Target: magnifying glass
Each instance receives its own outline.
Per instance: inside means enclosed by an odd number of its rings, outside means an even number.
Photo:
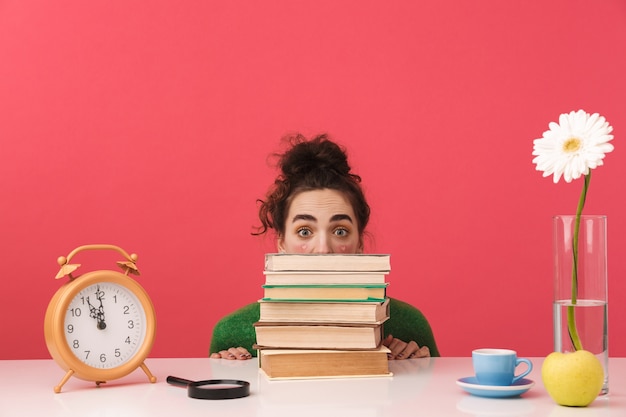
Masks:
[[[180,386],[187,387],[189,398],[217,400],[218,399],[232,399],[245,397],[249,395],[250,391],[250,383],[246,381],[225,379],[216,379],[197,381],[193,381],[173,376],[168,376],[166,380],[169,384]]]

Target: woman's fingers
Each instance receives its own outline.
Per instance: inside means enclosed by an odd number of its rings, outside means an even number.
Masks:
[[[237,360],[244,360],[251,359],[252,355],[245,348],[241,347],[232,347],[227,350],[223,350],[219,352],[210,354],[210,358],[218,359]]]
[[[390,360],[398,360],[416,358],[430,357],[430,352],[427,346],[420,347],[414,340],[407,343],[399,339],[393,337],[390,335],[383,340],[383,344],[389,348],[391,352],[387,355]]]
[[[407,345],[407,343],[399,339],[395,338],[394,338],[388,347],[391,351],[391,355],[390,359],[403,359],[402,354]]]
[[[251,358],[252,356],[245,348],[241,347],[236,347],[238,348],[231,348],[229,349],[229,353],[233,354],[238,360],[246,360]]]
[[[230,349],[226,350],[223,350],[219,352],[219,356],[220,355],[222,359],[232,360],[236,360],[236,358],[234,354],[230,352]]]
[[[420,358],[430,357],[430,351],[428,346],[421,346],[423,347],[419,348],[417,352],[415,352],[414,357],[419,358]]]
[[[416,342],[412,341],[411,341],[405,345],[403,350],[397,355],[397,359],[406,359],[413,358],[415,354],[419,349],[419,347]]]

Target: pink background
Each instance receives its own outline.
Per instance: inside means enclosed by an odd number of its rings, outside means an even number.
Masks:
[[[563,112],[582,109],[603,114],[614,127],[616,149],[594,173],[585,213],[609,215],[610,356],[625,356],[626,270],[625,154],[626,108],[626,2],[621,0],[445,1],[120,1],[0,1],[0,251],[3,275],[0,305],[0,359],[48,358],[42,327],[48,301],[63,282],[54,280],[58,257],[85,243],[110,243],[139,255],[140,283],[149,291],[156,308],[159,326],[152,357],[206,357],[213,325],[222,315],[261,297],[263,254],[275,250],[273,240],[249,235],[257,223],[255,199],[262,198],[275,173],[265,158],[279,148],[279,138],[287,132],[328,133],[348,147],[353,166],[363,179],[373,211],[368,251],[392,254],[389,294],[417,305],[430,320],[443,356],[468,356],[474,347],[511,347],[523,355],[544,356],[552,350],[552,294],[551,215],[574,213],[583,181],[554,184],[531,164],[532,142]],[[116,253],[78,255],[83,270],[115,269]]]

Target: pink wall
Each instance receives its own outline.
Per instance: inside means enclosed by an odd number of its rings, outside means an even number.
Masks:
[[[603,114],[614,127],[616,149],[594,174],[586,213],[609,215],[610,355],[626,356],[626,335],[620,331],[626,310],[626,199],[622,188],[626,174],[626,77],[626,4],[623,0],[577,1],[397,1],[390,4],[373,1],[260,2],[174,1],[4,1],[0,3],[0,244],[4,287],[0,296],[0,359],[49,357],[41,330],[47,303],[58,287],[56,258],[85,243],[112,243],[139,255],[140,281],[151,295],[160,321],[152,356],[206,356],[213,324],[225,313],[261,297],[263,254],[275,249],[271,240],[249,236],[256,221],[255,199],[262,197],[274,174],[265,162],[285,132],[299,130],[307,134],[326,131],[349,148],[355,170],[363,176],[373,213],[369,251],[392,253],[391,295],[416,304],[430,318],[443,355],[465,356],[478,346],[514,347],[523,355],[546,355],[552,348],[551,215],[574,212],[582,182],[554,184],[533,169],[532,143],[560,113],[580,109]],[[105,254],[104,260],[88,253],[79,258],[85,269],[111,269],[118,256]]]

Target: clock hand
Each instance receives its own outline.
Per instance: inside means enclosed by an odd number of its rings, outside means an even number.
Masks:
[[[86,299],[86,300],[90,310],[90,317],[98,320],[98,312],[94,306],[90,303],[90,299],[88,295]]]
[[[98,322],[97,325],[98,329],[103,330],[106,328],[105,317],[105,315],[102,300],[103,299],[102,294],[99,289],[99,287],[97,287],[96,296],[100,304],[96,313]]]
[[[103,330],[106,328],[106,324],[104,320],[104,312],[102,311],[100,311],[96,314],[98,314],[97,321],[97,325],[98,329]]]
[[[100,302],[100,306],[96,309],[90,302],[89,295],[86,299],[88,305],[90,310],[90,317],[96,319],[97,323],[97,328],[103,331],[106,327],[104,308],[103,309],[102,298],[98,287],[96,291],[96,299]]]

